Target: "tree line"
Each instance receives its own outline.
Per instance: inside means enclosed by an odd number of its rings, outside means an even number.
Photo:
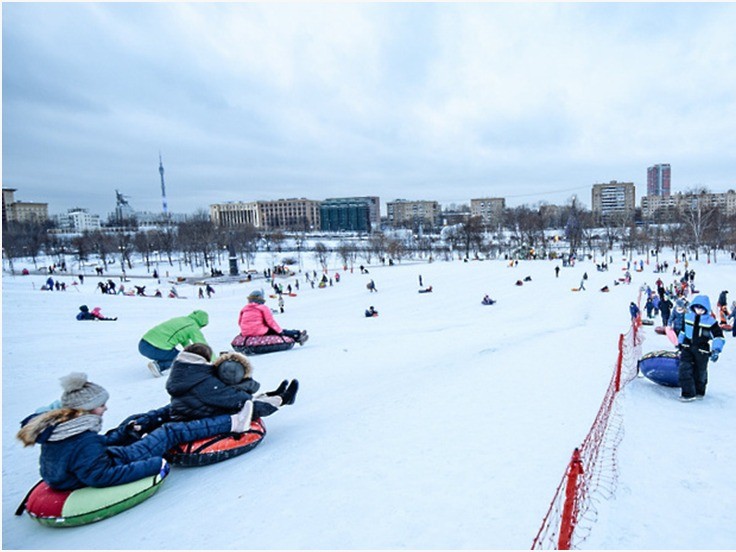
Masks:
[[[675,254],[688,253],[698,258],[703,253],[716,262],[718,250],[736,254],[736,215],[727,216],[720,207],[704,201],[689,201],[675,213],[668,213],[666,222],[654,220],[637,221],[637,217],[613,215],[597,221],[592,212],[580,206],[574,198],[564,206],[557,208],[522,206],[506,209],[489,225],[479,217],[467,216],[462,222],[444,229],[442,233],[422,232],[412,227],[403,236],[390,230],[372,233],[361,239],[340,239],[337,247],[329,247],[306,232],[265,231],[249,225],[225,227],[215,225],[202,209],[185,222],[161,226],[153,230],[127,229],[113,231],[103,229],[70,236],[56,233],[51,222],[8,223],[3,233],[3,254],[12,272],[14,259],[29,258],[37,268],[38,258],[43,254],[61,263],[70,258],[80,264],[92,261],[100,263],[106,271],[117,262],[121,271],[132,268],[132,257],[135,252],[142,258],[148,270],[160,263],[206,269],[221,265],[232,257],[249,270],[258,251],[271,252],[273,266],[280,264],[285,242],[289,239],[298,256],[292,262],[301,264],[303,254],[311,254],[318,265],[326,268],[333,254],[346,266],[354,266],[360,257],[370,264],[374,259],[400,262],[404,258],[450,259],[455,258],[546,258],[563,255],[600,255],[605,259],[616,246],[626,255],[657,253],[663,246],[674,250]]]

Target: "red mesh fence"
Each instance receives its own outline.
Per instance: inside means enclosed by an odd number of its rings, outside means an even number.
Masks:
[[[623,417],[616,402],[617,392],[637,375],[643,337],[639,330],[640,320],[636,319],[628,333],[620,336],[617,359],[613,374],[600,408],[589,432],[580,446],[574,450],[570,461],[548,509],[538,533],[533,542],[532,549],[570,549],[579,547],[589,535],[597,517],[596,504],[613,496],[617,481],[617,449],[623,437]]]

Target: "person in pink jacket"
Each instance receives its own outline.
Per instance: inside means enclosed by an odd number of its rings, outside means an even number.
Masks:
[[[263,290],[253,290],[248,297],[248,302],[240,312],[239,319],[240,332],[244,337],[268,335],[280,335],[292,338],[298,343],[302,345],[307,341],[308,337],[306,330],[285,330],[281,328],[274,318],[269,308],[264,305],[265,301]]]

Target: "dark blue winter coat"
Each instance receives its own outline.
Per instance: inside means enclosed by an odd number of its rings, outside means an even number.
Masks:
[[[684,323],[684,328],[680,333],[678,337],[679,344],[684,347],[688,347],[703,353],[710,353],[711,349],[714,351],[721,352],[725,343],[722,330],[717,321],[711,314],[711,310],[709,298],[705,295],[699,295],[694,298],[690,304],[690,310],[685,314]],[[707,311],[702,315],[697,315],[692,308],[696,306],[701,306]]]
[[[40,469],[41,476],[48,485],[57,490],[70,490],[85,487],[105,487],[123,484],[158,474],[161,469],[162,461],[161,457],[149,457],[126,463],[115,455],[115,448],[108,448],[108,442],[105,436],[92,431],[86,431],[73,437],[61,441],[49,442],[41,442]]]
[[[170,396],[171,416],[173,420],[190,420],[225,414],[233,414],[241,410],[247,401],[253,399],[251,394],[235,386],[227,385],[215,375],[213,366],[197,354],[182,351],[172,365],[170,374],[166,384],[166,389]]]

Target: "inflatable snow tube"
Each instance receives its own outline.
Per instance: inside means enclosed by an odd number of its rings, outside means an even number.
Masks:
[[[135,506],[155,493],[164,479],[159,474],[121,485],[101,488],[86,487],[70,491],[57,491],[48,486],[45,482],[41,481],[33,487],[16,514],[21,515],[24,509],[35,520],[44,525],[52,527],[72,527],[88,524],[108,518]]]
[[[639,369],[644,376],[650,380],[658,384],[669,387],[680,387],[679,378],[679,353],[675,351],[653,351],[643,356],[638,363]]]
[[[257,418],[251,422],[250,429],[244,433],[227,433],[199,440],[181,444],[168,451],[166,458],[171,464],[186,467],[191,467],[209,465],[241,455],[253,449],[262,441],[266,434],[266,429],[261,419]]]
[[[238,335],[232,340],[231,345],[236,351],[246,355],[264,354],[292,349],[295,344],[295,340],[289,337],[279,335],[247,336]]]

